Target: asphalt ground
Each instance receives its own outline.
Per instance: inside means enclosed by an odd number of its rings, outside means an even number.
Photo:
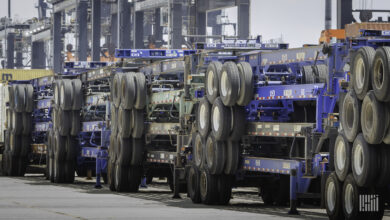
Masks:
[[[111,192],[105,184],[102,189],[94,189],[94,181],[76,177],[75,184],[52,184],[40,175],[29,175],[25,177],[0,177],[0,219],[117,219],[183,219],[187,220],[194,219],[220,219],[224,220],[246,218],[244,219],[328,219],[325,210],[315,206],[305,205],[297,208],[301,215],[288,215],[289,207],[265,206],[254,188],[239,188],[233,190],[233,197],[228,206],[208,206],[201,204],[193,204],[186,194],[181,194],[182,199],[173,199],[171,192],[163,180],[154,179],[155,181],[146,188],[141,188],[139,193],[119,193]],[[384,219],[390,219],[390,212],[386,210]]]

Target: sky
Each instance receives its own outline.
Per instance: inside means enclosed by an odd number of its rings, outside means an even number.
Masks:
[[[251,13],[250,11],[251,22],[250,27],[252,36],[262,35],[265,40],[283,37],[284,42],[290,43],[290,47],[298,47],[304,44],[313,44],[317,43],[321,32],[324,28],[324,22],[325,0],[251,0]],[[12,4],[12,17],[16,17],[20,21],[32,18],[37,16],[37,10],[35,7],[37,0],[11,0]],[[364,7],[363,2],[366,2],[365,8],[386,9],[390,10],[390,0],[353,0],[353,9],[360,9]],[[7,0],[0,0],[0,5],[5,7],[0,7],[0,17],[7,16]],[[333,0],[333,28],[336,28],[336,0]],[[385,17],[390,16],[390,14],[385,14]]]

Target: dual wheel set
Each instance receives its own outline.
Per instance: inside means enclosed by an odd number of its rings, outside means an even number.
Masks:
[[[357,51],[352,60],[351,67],[351,84],[340,108],[341,129],[335,142],[334,153],[334,162],[335,172],[331,173],[327,179],[325,187],[325,203],[328,215],[333,219],[356,219],[379,218],[383,217],[384,195],[387,187],[390,183],[390,104],[390,47],[381,47],[376,50],[371,47],[362,47]],[[368,196],[375,199],[369,200],[367,207],[362,207],[362,199]]]
[[[33,97],[33,89],[32,85],[24,84],[16,84],[8,87],[9,99],[9,108],[6,109],[7,121],[8,122],[4,137],[5,147],[3,154],[2,165],[3,175],[14,176],[24,176],[27,167],[28,161],[27,157],[31,149],[30,149],[32,125]]]
[[[116,73],[112,81],[111,92],[112,95],[111,100],[112,102],[110,107],[111,117],[110,126],[111,130],[108,167],[108,182],[111,191],[124,192],[134,192],[138,191],[143,173],[142,163],[144,158],[144,150],[145,146],[144,133],[144,111],[146,104],[147,89],[145,76],[141,73]]]
[[[233,62],[226,62],[222,64],[219,62],[211,62],[208,67],[206,73],[205,85],[206,95],[199,103],[196,116],[197,132],[193,133],[193,162],[189,169],[187,177],[187,192],[194,203],[215,204],[227,204],[231,197],[231,191],[234,180],[234,175],[238,168],[240,161],[240,140],[246,130],[245,106],[252,100],[253,92],[253,73],[249,63],[244,62],[237,64]]]
[[[82,104],[82,82],[78,79],[62,79],[60,80],[56,80],[53,85],[54,87],[54,102],[51,108],[52,126],[47,133],[46,173],[47,173],[46,177],[52,182],[59,183],[73,183],[74,181],[76,164],[76,159],[78,152],[78,142],[77,137],[80,131],[80,123],[81,115],[80,115]]]

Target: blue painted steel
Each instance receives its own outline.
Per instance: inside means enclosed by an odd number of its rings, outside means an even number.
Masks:
[[[154,59],[158,59],[177,58],[196,53],[196,50],[184,50],[156,49],[116,49],[115,52],[115,57],[118,58],[131,58]]]

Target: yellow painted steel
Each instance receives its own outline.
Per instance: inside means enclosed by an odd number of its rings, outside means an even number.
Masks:
[[[43,77],[48,76],[53,76],[54,74],[52,70],[38,69],[24,70],[26,69],[0,69],[0,82],[15,81],[21,81],[34,79]]]

